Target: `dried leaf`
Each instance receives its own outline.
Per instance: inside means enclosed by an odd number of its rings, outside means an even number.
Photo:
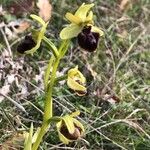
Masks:
[[[0,90],[0,93],[3,93],[5,95],[9,93],[10,91],[10,85],[6,84],[8,85],[3,86]],[[1,94],[0,97],[0,104],[4,98]]]
[[[24,139],[24,135],[22,134],[15,133],[15,134],[11,136],[13,137],[11,137],[3,143],[2,142],[2,147],[0,147],[1,150],[10,150],[21,149],[21,148],[23,145]]]
[[[46,22],[50,20],[51,16],[52,7],[48,0],[38,0],[37,5],[37,6],[40,10],[39,11],[39,16]]]
[[[131,1],[132,0],[122,0],[119,6],[121,11],[125,10],[129,5]]]
[[[104,96],[104,100],[107,101],[113,105],[120,102],[120,99],[115,95],[105,94]]]
[[[17,27],[14,26],[16,30],[14,30],[18,33],[21,33],[28,29],[30,27],[30,23],[27,21],[24,21],[20,22],[20,23],[18,27],[16,26]]]

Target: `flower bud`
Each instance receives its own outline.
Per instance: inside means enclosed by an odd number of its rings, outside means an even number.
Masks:
[[[100,36],[99,33],[95,32],[91,32],[91,30],[92,26],[85,26],[81,33],[79,33],[77,37],[79,46],[85,50],[89,52],[91,52],[95,51],[98,45],[99,37]]]
[[[18,52],[22,54],[26,51],[31,49],[36,46],[36,44],[31,35],[29,36],[25,36],[25,39],[18,45],[17,50]]]

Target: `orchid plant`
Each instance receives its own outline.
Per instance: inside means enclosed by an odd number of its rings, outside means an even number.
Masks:
[[[103,31],[99,28],[94,25],[93,16],[93,12],[89,10],[95,5],[93,4],[87,4],[83,3],[77,10],[74,14],[68,12],[65,16],[71,23],[66,26],[60,33],[60,37],[62,41],[59,47],[57,48],[54,43],[50,42],[52,41],[46,37],[45,34],[48,23],[43,21],[40,17],[32,14],[31,18],[41,25],[39,30],[34,29],[31,35],[26,36],[24,40],[18,45],[17,51],[22,54],[29,54],[33,55],[38,49],[41,45],[42,41],[46,43],[49,48],[52,52],[52,55],[50,59],[46,69],[44,78],[45,96],[46,98],[44,104],[44,112],[42,125],[37,130],[33,135],[33,125],[32,123],[29,132],[26,132],[25,135],[24,150],[37,150],[42,140],[44,135],[47,133],[51,123],[55,123],[58,133],[60,139],[64,144],[68,144],[80,138],[84,133],[84,128],[82,124],[75,118],[80,114],[79,110],[71,114],[67,114],[64,116],[53,116],[53,89],[58,78],[57,79],[56,73],[58,69],[61,60],[64,56],[69,48],[70,43],[72,38],[77,38],[79,46],[83,49],[89,52],[92,52],[96,50],[98,45],[99,37],[103,35]],[[83,74],[79,71],[78,66],[74,66],[76,67],[70,69],[67,74],[67,78],[62,78],[67,80],[67,84],[69,88],[73,90],[78,96],[84,96],[87,90],[86,87],[86,79]]]

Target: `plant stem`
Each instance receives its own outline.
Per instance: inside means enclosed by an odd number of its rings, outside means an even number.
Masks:
[[[43,41],[47,44],[50,49],[51,47],[50,51],[51,49],[53,53],[56,58],[59,56],[59,53],[56,47],[48,38],[44,36]]]
[[[34,142],[32,150],[37,150],[38,147],[42,139],[42,138],[45,134],[49,126],[49,123],[46,122],[51,118],[53,114],[52,109],[53,111],[53,101],[52,96],[53,86],[55,81],[56,73],[60,60],[60,56],[59,58],[58,57],[54,63],[54,64],[53,68],[50,82],[47,93],[46,94],[45,106],[44,111],[43,121],[41,129],[39,134],[37,138],[35,144]]]
[[[52,116],[52,100],[53,102],[52,97],[53,86],[55,82],[56,73],[60,60],[60,58],[57,58],[54,63],[52,72],[50,81],[47,91],[48,89],[47,95],[46,93],[46,98],[44,112],[44,121],[45,121],[49,120]]]
[[[45,89],[46,91],[46,96],[44,112],[43,121],[40,131],[36,140],[34,144],[33,145],[32,150],[37,150],[41,141],[43,137],[47,131],[49,127],[49,121],[53,116],[53,101],[52,97],[53,87],[55,83],[56,78],[56,74],[59,63],[62,57],[63,57],[67,50],[68,49],[69,41],[63,41],[59,49],[59,53],[57,50],[57,52],[55,50],[54,55],[57,55],[55,59],[54,60],[53,67],[51,75],[50,83],[48,84],[46,83],[47,88]],[[52,65],[49,65],[47,70],[46,71],[46,76],[49,77],[50,70]],[[48,46],[50,47],[55,44],[52,43]],[[47,40],[47,38],[45,37],[43,38]],[[56,54],[58,52],[58,55]],[[51,64],[51,61],[50,62]]]

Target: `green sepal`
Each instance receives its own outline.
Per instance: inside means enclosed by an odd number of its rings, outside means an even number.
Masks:
[[[75,130],[74,123],[73,122],[73,118],[68,115],[67,115],[62,118],[65,123],[66,126],[70,134],[73,134]]]
[[[94,6],[93,2],[92,4],[87,4],[83,3],[78,9],[75,13],[75,16],[77,16],[82,19],[83,23],[86,19],[88,11]]]
[[[71,24],[69,25],[63,29],[60,33],[60,38],[65,40],[66,39],[70,39],[77,36],[82,30],[82,27],[75,24]]]
[[[46,24],[42,18],[36,15],[32,14],[31,13],[30,17],[38,22],[43,26],[46,26]]]

